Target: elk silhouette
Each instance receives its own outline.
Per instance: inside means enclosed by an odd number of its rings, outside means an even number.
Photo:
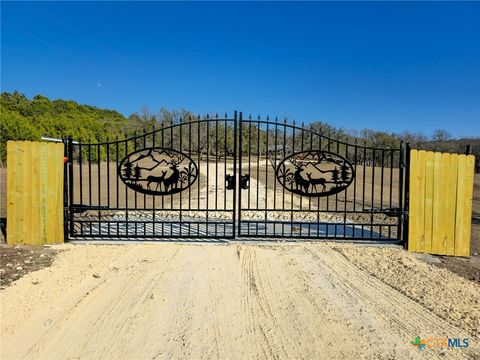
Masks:
[[[296,190],[299,190],[306,193],[308,190],[310,183],[310,182],[303,178],[301,174],[301,173],[304,169],[304,164],[300,163],[295,160],[291,159],[291,163],[294,165],[296,169],[293,176],[296,188]]]
[[[179,157],[175,160],[172,160],[170,168],[172,170],[172,174],[167,178],[163,180],[164,186],[165,186],[165,190],[167,193],[169,188],[173,189],[178,187],[178,182],[180,178],[180,172],[178,169],[178,165],[183,161],[184,157],[185,156]]]
[[[147,185],[148,189],[150,189],[150,185],[152,182],[157,183],[155,190],[158,190],[159,186],[161,191],[161,184],[164,180],[167,171],[162,171],[162,175],[160,176],[155,176],[151,175],[147,177],[147,181],[148,181]]]
[[[311,173],[306,173],[307,176],[309,180],[309,182],[315,190],[317,193],[317,185],[322,185],[322,191],[325,192],[326,188],[326,184],[327,182],[325,178],[313,178],[311,177]]]

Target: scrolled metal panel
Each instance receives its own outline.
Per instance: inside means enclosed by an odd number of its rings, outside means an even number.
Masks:
[[[118,175],[123,182],[131,189],[138,192],[150,195],[171,195],[188,189],[196,180],[198,176],[198,168],[196,163],[186,154],[173,149],[157,147],[153,147],[136,151],[129,154],[121,161],[118,167]]]
[[[309,150],[294,153],[284,159],[278,166],[276,170],[276,176],[281,185],[287,190],[296,194],[309,197],[322,197],[336,194],[343,191],[352,183],[355,176],[354,168],[348,160],[342,156],[328,151],[318,150]]]

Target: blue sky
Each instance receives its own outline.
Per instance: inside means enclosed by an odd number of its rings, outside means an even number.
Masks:
[[[1,91],[20,91],[31,97],[39,93],[52,98],[72,99],[79,102],[117,110],[127,115],[147,105],[152,113],[163,107],[173,110],[183,108],[199,113],[239,110],[254,114],[267,114],[308,122],[318,120],[340,127],[357,129],[368,128],[392,132],[410,131],[431,134],[434,129],[445,128],[454,136],[480,136],[480,2],[450,3],[445,2],[407,3],[378,2],[292,3],[283,2],[243,3],[80,2],[1,2]]]

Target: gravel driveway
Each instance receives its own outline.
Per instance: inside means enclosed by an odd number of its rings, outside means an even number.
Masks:
[[[398,247],[378,247],[328,243],[276,244],[246,244],[236,243],[214,244],[168,243],[138,244],[69,244],[56,246],[60,251],[51,266],[28,274],[0,292],[1,307],[1,359],[19,358],[160,359],[166,358],[219,359],[235,358],[280,359],[332,359],[479,358],[480,287],[454,274],[421,261]],[[420,351],[410,343],[416,336],[469,338],[470,347],[462,349],[427,349]]]

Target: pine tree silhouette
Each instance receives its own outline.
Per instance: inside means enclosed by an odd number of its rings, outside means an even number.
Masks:
[[[130,160],[127,160],[124,166],[124,170],[123,168],[124,173],[123,174],[126,179],[130,179],[132,176],[132,162],[131,164]]]

